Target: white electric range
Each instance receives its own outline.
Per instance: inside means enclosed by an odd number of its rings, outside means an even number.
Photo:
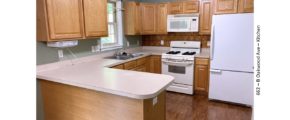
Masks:
[[[173,83],[167,88],[168,91],[172,91],[177,92],[188,94],[194,94],[193,90],[194,82],[193,83],[194,75],[194,55],[198,53],[200,53],[201,43],[198,41],[171,41],[170,46],[170,51],[162,54],[162,74],[165,74],[173,76],[175,78]]]

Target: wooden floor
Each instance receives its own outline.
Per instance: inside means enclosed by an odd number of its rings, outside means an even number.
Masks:
[[[242,106],[223,103],[222,102],[210,101],[208,100],[207,96],[195,95],[192,96],[188,95],[171,92],[167,92],[166,97],[166,120],[251,120],[252,109],[248,107],[244,107]]]

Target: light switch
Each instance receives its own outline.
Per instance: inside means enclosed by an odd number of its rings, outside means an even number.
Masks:
[[[58,56],[59,58],[63,58],[63,50],[58,50]]]

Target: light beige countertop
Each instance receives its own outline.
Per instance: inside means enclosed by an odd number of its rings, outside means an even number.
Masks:
[[[210,58],[210,48],[202,48],[200,53],[195,55],[195,57],[202,58]]]
[[[91,56],[85,60],[80,60],[66,61],[62,63],[55,63],[48,65],[43,65],[37,66],[37,78],[55,82],[79,87],[112,94],[137,99],[145,99],[152,98],[156,96],[161,92],[167,88],[174,78],[172,76],[166,75],[134,71],[114,69],[109,67],[126,62],[151,55],[158,55],[165,51],[157,51],[150,53],[150,51],[144,50],[136,50],[137,52],[141,52],[145,53],[143,56],[127,60],[104,59],[97,55],[95,56]]]

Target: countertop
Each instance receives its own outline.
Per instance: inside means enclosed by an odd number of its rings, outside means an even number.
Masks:
[[[59,67],[59,63],[57,64],[51,64],[50,69],[42,70],[38,70],[37,74],[37,78],[50,81],[79,87],[112,94],[116,95],[123,96],[135,99],[146,99],[155,97],[169,86],[171,82],[173,82],[174,77],[167,75],[158,74],[142,72],[114,69],[109,67],[119,64],[151,55],[158,55],[162,53],[161,51],[152,52],[144,50],[146,51],[141,51],[145,54],[143,56],[135,58],[128,60],[124,60],[106,59],[100,58],[93,60],[82,62],[72,65],[72,64]]]
[[[200,53],[195,55],[195,57],[202,58],[210,58],[210,48],[202,48]]]

